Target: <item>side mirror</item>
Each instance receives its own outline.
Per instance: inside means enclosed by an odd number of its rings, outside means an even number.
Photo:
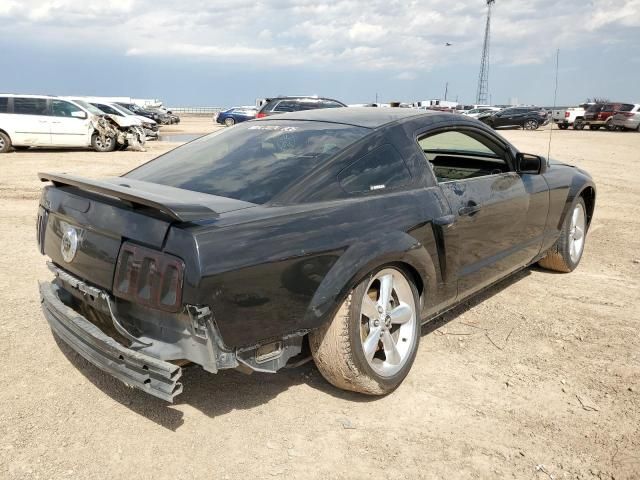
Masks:
[[[72,117],[82,119],[86,119],[87,117],[87,113],[83,111],[74,111],[70,113]]]
[[[523,174],[538,174],[545,172],[547,163],[545,158],[540,156],[531,154],[523,153],[517,153],[516,158],[516,172]]]

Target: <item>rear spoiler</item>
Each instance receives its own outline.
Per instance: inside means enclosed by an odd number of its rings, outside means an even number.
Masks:
[[[65,174],[37,173],[42,182],[50,181],[56,186],[69,186],[78,188],[82,190],[117,198],[131,203],[135,206],[141,206],[153,209],[176,221],[185,222],[218,218],[219,213],[200,203],[190,202],[188,197],[197,197],[203,194],[181,190],[179,196],[168,196],[166,191],[173,193],[174,188],[123,178],[118,178],[118,184],[111,181],[87,179],[73,175]],[[139,188],[143,184],[146,188]]]

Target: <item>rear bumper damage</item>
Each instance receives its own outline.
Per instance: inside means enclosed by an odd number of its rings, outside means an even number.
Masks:
[[[182,384],[178,382],[182,374],[180,367],[125,347],[106,335],[97,327],[61,301],[58,292],[61,288],[49,282],[40,282],[40,293],[43,313],[53,331],[70,347],[95,366],[117,378],[126,384],[170,402],[182,391]]]
[[[226,347],[215,324],[212,312],[208,306],[185,305],[184,311],[174,314],[157,311],[155,317],[149,309],[140,311],[141,306],[116,304],[109,293],[86,283],[48,261],[48,268],[57,276],[53,283],[39,282],[40,294],[43,312],[52,330],[70,347],[91,363],[128,385],[170,402],[182,392],[182,384],[178,382],[182,374],[181,366],[170,362],[196,364],[212,374],[221,369],[237,368],[247,373],[254,371],[274,373],[302,352],[302,340],[307,331],[301,331],[244,348],[230,349]],[[111,319],[113,326],[93,323],[94,311]],[[130,323],[132,313],[137,317],[147,319],[144,323],[136,325]],[[79,305],[90,307],[93,311],[88,311]],[[132,331],[140,332],[132,336]]]

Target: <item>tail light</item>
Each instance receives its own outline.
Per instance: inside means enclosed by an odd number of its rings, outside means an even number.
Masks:
[[[633,117],[634,115],[634,113],[632,112],[617,112],[620,114],[624,115],[626,117]]]
[[[262,118],[266,117],[266,114],[262,112],[258,112],[256,116],[256,118]]]
[[[567,118],[570,117],[570,113],[569,111],[565,111],[564,115],[566,119]]]
[[[117,262],[113,290],[115,296],[124,299],[150,307],[170,312],[178,312],[182,306],[182,293],[184,270],[184,262],[177,257],[131,243],[126,241],[121,247]]]

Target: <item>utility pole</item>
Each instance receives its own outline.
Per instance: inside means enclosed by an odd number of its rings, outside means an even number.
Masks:
[[[483,47],[476,99],[477,104],[487,104],[489,87],[488,83],[489,79],[490,49],[490,32],[491,10],[492,6],[495,2],[495,0],[486,0],[487,10],[487,15]]]
[[[445,89],[444,98],[445,102],[447,100],[448,88],[448,82],[446,82]]]

